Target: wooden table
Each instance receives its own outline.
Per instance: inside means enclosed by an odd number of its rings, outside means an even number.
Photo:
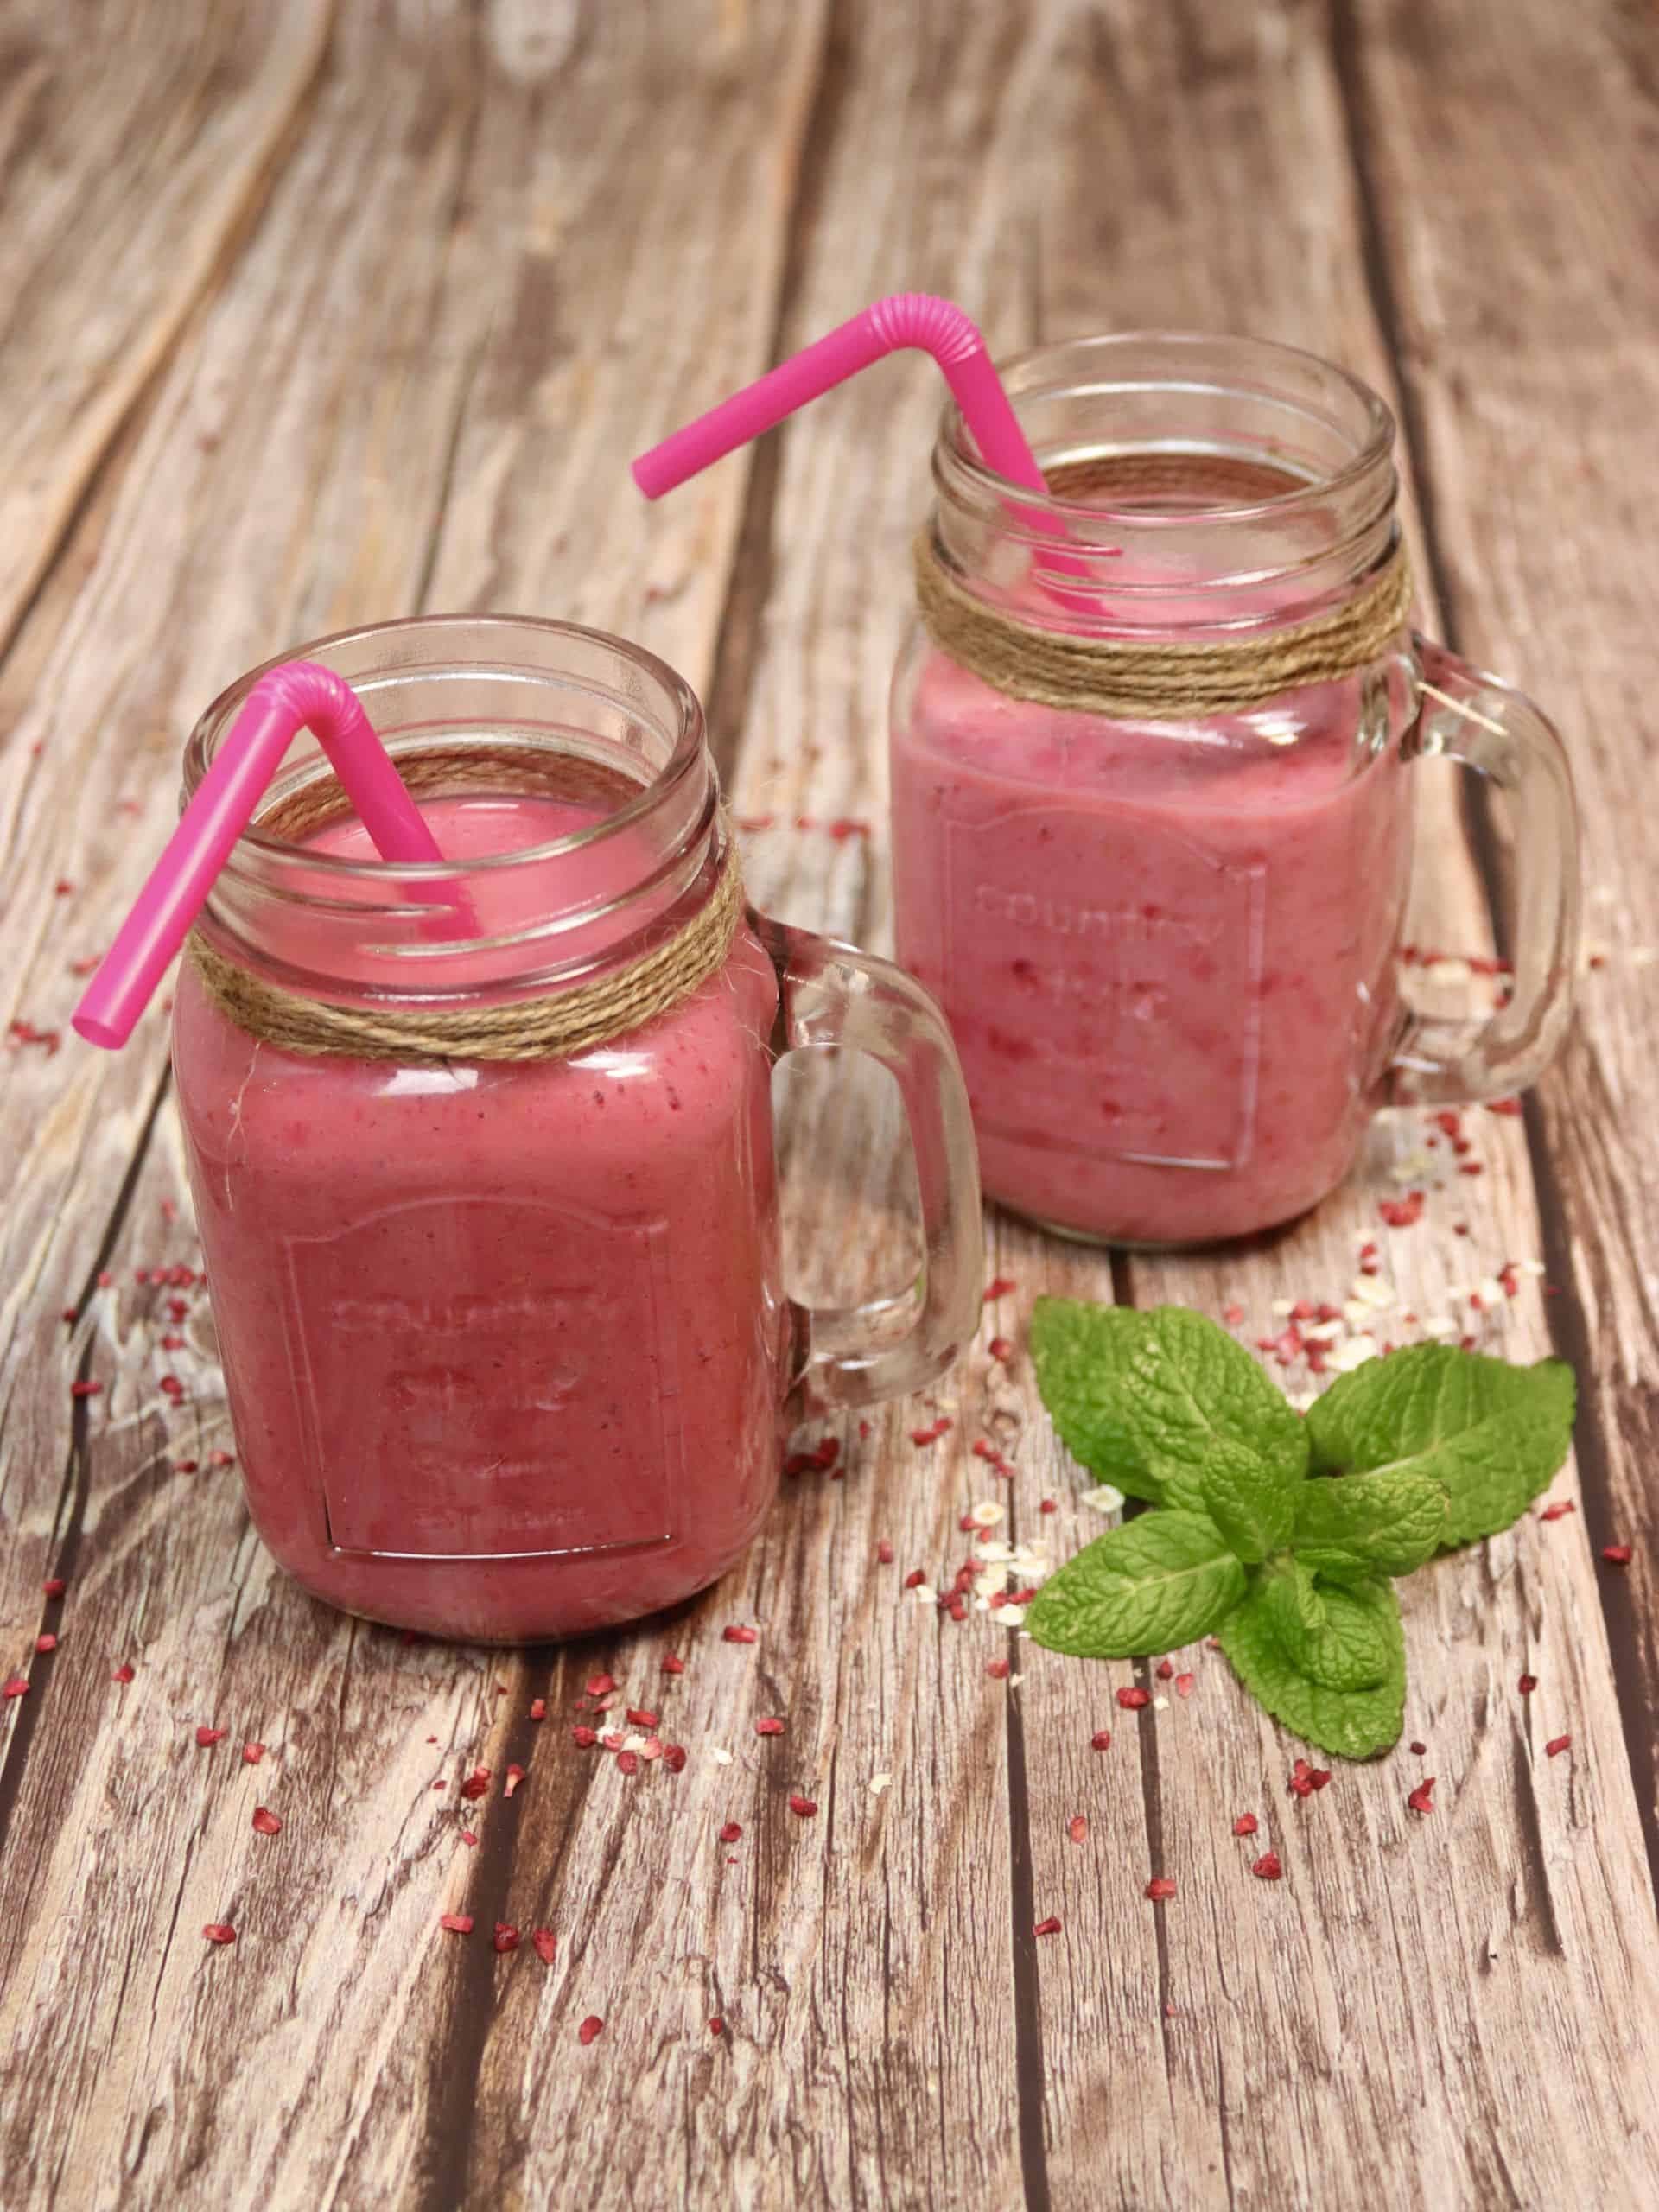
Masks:
[[[5,856],[0,1672],[29,1678],[0,1719],[0,2116],[6,2205],[1161,2207],[1649,2205],[1659,2200],[1653,1460],[1659,1388],[1651,1098],[1659,912],[1651,815],[1659,29],[1629,0],[683,0],[648,8],[554,0],[21,2],[0,50],[0,809]],[[419,608],[554,613],[636,635],[682,668],[708,702],[761,905],[800,924],[887,942],[882,709],[939,391],[924,363],[891,364],[654,511],[631,493],[624,462],[659,433],[880,293],[906,286],[961,297],[1001,349],[1108,327],[1186,324],[1282,337],[1344,360],[1391,397],[1406,431],[1426,622],[1548,698],[1569,730],[1586,813],[1590,963],[1568,1051],[1522,1119],[1471,1116],[1479,1174],[1449,1179],[1413,1230],[1378,1223],[1421,1122],[1382,1126],[1363,1173],[1291,1236],[1201,1259],[1108,1261],[991,1217],[989,1265],[1014,1282],[938,1400],[957,1425],[924,1450],[914,1402],[845,1427],[842,1472],[793,1479],[749,1562],[683,1617],[591,1646],[508,1654],[410,1643],[314,1605],[271,1567],[243,1515],[204,1300],[156,1274],[196,1264],[159,1009],[118,1058],[55,1035],[172,818],[181,734],[231,677],[305,637]],[[902,1598],[906,1570],[946,1571],[966,1506],[994,1492],[1060,1556],[1092,1531],[1022,1357],[988,1358],[1042,1291],[1243,1310],[1244,1338],[1275,1333],[1274,1300],[1343,1299],[1370,1236],[1406,1310],[1457,1313],[1506,1261],[1543,1262],[1471,1326],[1512,1357],[1563,1352],[1583,1385],[1573,1514],[1444,1561],[1407,1585],[1410,1751],[1287,1796],[1292,1745],[1200,1649],[1193,1694],[1119,1712],[1133,1669],[1055,1660],[974,1618],[959,1629]],[[832,1090],[807,1071],[787,1087],[796,1286],[849,1296],[903,1275],[902,1185],[867,1148],[874,1090]],[[686,1770],[626,1778],[569,1743],[575,1700],[598,1669],[669,1709]],[[1429,793],[1423,943],[1478,951],[1486,899],[1440,790]],[[1252,1809],[1286,1866],[1278,1886],[1252,1880],[1232,1821]],[[495,1921],[557,1930],[556,1963],[491,1948]],[[463,1802],[461,1778],[516,1762],[524,1786]],[[990,1433],[1019,1470],[1001,1491],[969,1442]],[[1504,824],[1479,817],[1485,873],[1504,881]],[[1405,1805],[1424,1771],[1439,1777],[1431,1818]]]

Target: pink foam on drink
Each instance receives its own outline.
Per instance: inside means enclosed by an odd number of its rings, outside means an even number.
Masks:
[[[569,1061],[412,1066],[283,1055],[228,1023],[186,970],[175,1005],[175,1061],[194,1192],[244,1476],[256,1525],[279,1562],[321,1598],[448,1637],[508,1640],[582,1631],[655,1610],[704,1586],[742,1553],[777,1483],[788,1326],[780,1278],[766,1050],[778,995],[770,961],[744,927],[721,973],[648,1028]],[[597,818],[591,810],[550,798],[428,799],[421,811],[451,859],[527,849]],[[600,895],[647,872],[649,857],[622,831],[553,861],[565,899]],[[545,883],[531,865],[468,877],[486,935],[545,912]],[[367,857],[362,825],[346,821],[321,834],[317,849]],[[462,985],[470,954],[445,955],[445,984]]]
[[[1394,960],[1409,857],[1410,817],[1397,748],[1364,762],[1357,751],[1358,699],[1351,683],[1295,695],[1293,744],[1271,742],[1269,718],[1204,721],[1183,734],[1011,700],[930,649],[893,739],[892,798],[898,956],[940,1000],[950,1021],[972,1097],[986,1192],[1047,1224],[1131,1243],[1202,1243],[1286,1220],[1315,1203],[1348,1171],[1397,1021]]]

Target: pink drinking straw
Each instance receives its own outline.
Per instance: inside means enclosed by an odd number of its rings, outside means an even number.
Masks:
[[[444,857],[350,686],[324,665],[301,660],[274,669],[257,682],[72,1018],[79,1036],[107,1050],[122,1047],[175,955],[293,738],[302,727],[315,733],[382,858],[390,861],[441,862]]]
[[[632,462],[632,475],[645,497],[654,500],[855,373],[895,350],[915,348],[930,353],[940,367],[988,468],[1030,490],[1046,492],[1046,479],[1027,441],[977,327],[959,308],[933,295],[899,294],[878,302],[682,429]]]
[[[988,468],[1031,491],[1047,493],[1046,478],[1027,440],[977,327],[959,307],[934,295],[899,294],[878,302],[664,440],[632,463],[632,472],[641,492],[654,500],[855,373],[895,350],[912,347],[931,353],[947,381]],[[1055,535],[1052,518],[1039,512],[1015,506],[1019,518],[1048,539]],[[1069,575],[1089,575],[1088,563],[1077,556],[1056,555],[1052,565]]]

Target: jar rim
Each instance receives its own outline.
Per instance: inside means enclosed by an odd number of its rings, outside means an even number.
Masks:
[[[464,671],[480,665],[479,640],[535,638],[617,657],[657,688],[666,710],[661,733],[670,744],[668,757],[637,792],[599,819],[535,845],[451,861],[356,860],[261,833],[256,817],[237,842],[263,865],[280,871],[292,864],[337,882],[423,884],[545,862],[624,833],[663,805],[706,757],[706,723],[697,695],[670,664],[633,641],[599,629],[555,619],[512,614],[424,613],[354,626],[292,646],[245,673],[220,692],[198,718],[183,747],[181,804],[188,805],[246,696],[264,676],[283,664],[305,658],[332,666],[356,648],[423,634],[441,648],[444,639],[472,640],[472,650],[432,656],[430,672]],[[524,670],[525,675],[554,687],[608,697],[638,720],[650,721],[643,704],[576,675],[551,667]],[[386,679],[419,675],[423,663],[391,661],[372,672]],[[366,679],[365,671],[342,667],[336,671],[353,685]]]
[[[1396,433],[1394,415],[1382,397],[1354,373],[1310,350],[1268,340],[1181,329],[1136,329],[1047,342],[1000,358],[996,365],[1017,416],[1023,400],[1090,390],[1087,378],[1038,380],[1036,372],[1052,372],[1068,361],[1081,367],[1128,359],[1135,349],[1170,354],[1172,367],[1194,360],[1202,352],[1252,378],[1249,385],[1231,383],[1221,370],[1203,381],[1143,373],[1101,383],[1099,390],[1154,389],[1162,383],[1171,390],[1272,392],[1274,371],[1316,381],[1356,409],[1351,453],[1338,466],[1256,501],[1186,507],[1175,513],[1111,505],[1030,489],[986,465],[972,444],[960,406],[949,400],[941,410],[935,464],[945,467],[974,493],[1017,503],[1024,517],[1053,516],[1057,537],[1082,517],[1095,524],[1151,533],[1238,524],[1281,522],[1359,485],[1389,458]]]

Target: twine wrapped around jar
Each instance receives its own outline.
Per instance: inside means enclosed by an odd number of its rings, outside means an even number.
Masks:
[[[1046,627],[969,589],[946,564],[932,530],[925,530],[914,543],[915,578],[921,620],[932,642],[951,660],[1007,696],[1053,708],[1123,719],[1167,720],[1235,713],[1297,689],[1348,677],[1379,659],[1406,625],[1414,589],[1405,547],[1398,539],[1370,576],[1342,604],[1315,617],[1241,638],[1170,642],[1086,635]],[[1053,580],[1057,613],[1064,616],[1066,581]]]
[[[337,1004],[285,990],[221,953],[198,929],[188,940],[187,951],[207,995],[230,1021],[259,1040],[289,1052],[407,1063],[543,1060],[569,1058],[597,1048],[671,1011],[723,967],[746,906],[736,840],[722,811],[720,867],[710,894],[681,927],[644,953],[588,982],[516,1000],[416,1011]],[[527,779],[563,796],[614,794],[623,780],[600,764],[555,754],[532,769],[522,751],[479,747],[398,758],[398,771],[411,791],[523,789]],[[344,793],[331,777],[320,779],[278,805],[257,825],[259,835],[297,845],[348,808]]]

